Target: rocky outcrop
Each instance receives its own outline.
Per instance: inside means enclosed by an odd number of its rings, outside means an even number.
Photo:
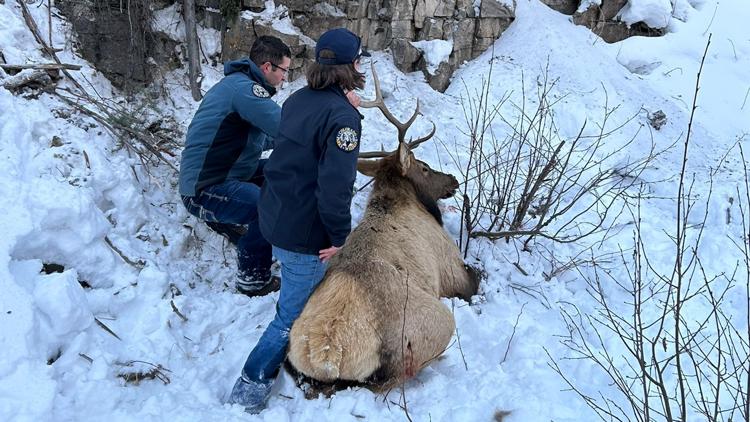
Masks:
[[[573,15],[579,7],[580,0],[539,0],[544,4],[557,11],[567,15]]]
[[[654,28],[643,22],[637,22],[630,25],[620,20],[619,15],[629,0],[603,0],[599,2],[588,0],[540,0],[545,4],[559,12],[573,16],[573,22],[578,25],[586,26],[608,43],[618,42],[632,36],[660,36],[665,34],[665,28]]]
[[[652,28],[643,22],[639,22],[629,25],[619,19],[618,16],[621,11],[627,4],[628,0],[601,0],[601,5],[592,4],[586,9],[582,11],[577,11],[573,16],[573,22],[579,25],[585,26],[589,28],[606,42],[611,43],[620,41],[633,36],[662,36],[665,32],[665,28]]]
[[[366,47],[371,50],[390,50],[396,66],[404,72],[421,71],[434,89],[444,92],[454,71],[465,61],[473,59],[489,48],[515,18],[515,0],[324,0],[312,3],[308,0],[277,0],[276,3],[284,6],[292,23],[305,34],[301,37],[282,33],[270,24],[259,19],[242,19],[232,24],[225,34],[222,55],[225,60],[247,55],[250,46],[257,36],[267,33],[279,36],[293,47],[292,79],[302,75],[307,63],[313,59],[314,40],[329,28],[346,27],[361,36]],[[452,40],[452,48],[443,63],[428,63],[429,56],[414,46],[413,41]],[[257,0],[244,0],[244,7],[258,8]]]
[[[285,44],[289,46],[292,53],[292,60],[288,76],[288,80],[294,80],[304,75],[307,66],[314,58],[314,42],[306,37],[301,37],[295,34],[289,34],[275,29],[270,21],[246,19],[237,19],[224,31],[222,42],[222,60],[226,61],[248,56],[251,46],[258,37],[266,35],[272,35],[281,39]]]
[[[178,64],[180,60],[175,60],[173,56],[177,43],[167,37],[152,31],[150,25],[152,2],[147,0],[133,0],[125,2],[102,0],[56,0],[55,5],[71,24],[77,35],[76,46],[79,53],[110,80],[116,86],[129,91],[135,91],[150,83],[154,77],[154,69],[153,62]]]
[[[515,0],[317,0],[276,0],[276,18],[287,18],[303,35],[275,26],[266,9],[269,4],[264,0],[237,0],[233,5],[256,14],[240,13],[237,18],[229,20],[221,14],[229,3],[223,0],[196,0],[196,14],[204,26],[216,28],[222,32],[222,60],[228,60],[247,56],[252,44],[259,35],[276,35],[291,47],[293,57],[289,78],[293,80],[304,75],[307,65],[313,60],[315,40],[329,28],[345,27],[362,36],[364,46],[371,50],[389,50],[398,68],[405,72],[422,71],[432,87],[441,91],[446,89],[453,73],[463,62],[474,58],[490,47],[515,18]],[[173,4],[175,0],[132,0],[125,2],[114,0],[58,0],[55,5],[68,18],[77,34],[77,46],[80,54],[106,75],[118,87],[133,91],[152,82],[159,66],[154,66],[153,62],[170,67],[179,66],[182,60],[175,54],[177,43],[166,35],[151,29],[151,12]],[[413,42],[444,40],[451,42],[441,44],[441,48],[450,50],[436,57],[423,42],[418,49]]]
[[[243,10],[257,12],[250,18],[241,16],[229,22],[221,13],[228,0],[196,0],[197,15],[204,26],[216,28],[222,32],[222,60],[246,57],[254,40],[260,35],[277,35],[289,45],[293,53],[290,80],[303,76],[307,66],[313,60],[315,40],[330,27],[346,27],[360,35],[369,50],[389,50],[397,67],[405,72],[421,71],[431,86],[440,92],[446,89],[455,70],[464,62],[475,58],[490,47],[515,18],[515,0],[275,0],[277,18],[285,18],[303,34],[276,26],[268,17],[266,0],[234,0]],[[181,66],[176,41],[150,28],[151,11],[174,4],[176,0],[56,0],[55,5],[68,19],[77,34],[76,46],[80,54],[106,75],[116,86],[132,91],[150,83],[159,69]],[[656,36],[664,34],[665,28],[656,28],[627,15],[627,0],[540,0],[551,8],[573,16],[573,23],[586,26],[607,42],[616,42],[633,35]],[[449,52],[434,57],[429,41],[445,40],[439,44],[442,50],[447,44]],[[620,19],[629,19],[631,24],[627,24]]]

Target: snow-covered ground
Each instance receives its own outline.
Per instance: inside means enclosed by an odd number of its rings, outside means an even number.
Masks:
[[[513,242],[474,241],[469,254],[488,274],[471,306],[461,300],[444,301],[454,309],[458,334],[448,351],[402,388],[381,396],[362,388],[342,391],[332,397],[307,400],[288,375],[279,377],[267,410],[256,416],[246,415],[240,407],[223,403],[249,351],[273,316],[277,294],[251,299],[233,292],[235,266],[234,249],[185,212],[176,193],[176,174],[166,166],[144,168],[138,158],[119,147],[108,132],[50,95],[28,100],[0,88],[0,198],[5,198],[0,234],[0,421],[149,420],[400,420],[410,419],[417,421],[490,421],[497,410],[511,411],[506,421],[574,421],[599,419],[548,365],[556,361],[579,388],[596,397],[599,391],[617,398],[609,379],[587,360],[563,360],[572,354],[559,340],[570,331],[560,311],[574,304],[583,312],[595,309],[581,274],[591,274],[588,268],[566,270],[545,282],[551,252],[562,262],[591,245],[539,243],[537,252],[525,253]],[[708,274],[730,273],[741,256],[732,242],[743,243],[737,191],[745,175],[736,144],[741,141],[750,156],[750,9],[744,0],[678,2],[680,20],[671,18],[664,38],[633,38],[611,45],[535,0],[518,0],[517,19],[488,52],[461,67],[445,94],[432,91],[419,73],[405,75],[397,71],[386,53],[373,54],[388,104],[397,116],[408,116],[419,97],[424,116],[410,129],[413,136],[429,131],[431,119],[437,126],[436,141],[418,148],[417,155],[434,167],[457,173],[453,159],[444,151],[466,144],[461,98],[479,90],[492,68],[492,99],[510,98],[503,113],[513,115],[512,104],[535,98],[538,78],[547,70],[550,79],[559,79],[552,95],[562,99],[553,110],[561,139],[572,139],[586,120],[591,131],[602,120],[603,105],[619,106],[614,122],[636,119],[613,134],[602,153],[613,151],[622,163],[646,153],[652,143],[664,148],[678,141],[677,147],[660,156],[644,174],[651,195],[642,203],[643,229],[653,266],[667,272],[673,263],[676,183],[682,161],[681,144],[687,131],[697,71],[710,33],[712,42],[705,60],[688,161],[688,176],[695,176],[694,197],[706,200],[709,174],[714,169],[713,194],[700,252]],[[46,62],[23,20],[19,6],[10,0],[0,5],[0,46],[7,63]],[[105,97],[117,96],[104,78],[71,51],[70,26],[55,17],[52,37],[63,61],[85,66],[74,75]],[[376,110],[364,110],[363,150],[395,147],[395,131]],[[197,105],[182,84],[172,84],[170,100],[156,106],[155,112],[172,115],[185,129]],[[744,273],[739,271],[726,311],[746,331],[747,307]],[[625,213],[621,230],[596,248],[601,255],[632,247],[632,219]],[[632,0],[627,16],[659,18],[662,8],[656,0]],[[448,199],[444,210],[445,228],[457,238],[461,222],[457,204]],[[161,377],[128,384],[119,374],[151,371],[158,366]],[[658,131],[648,130],[647,112],[664,111],[668,122]],[[355,223],[363,216],[367,188],[353,200],[352,214]],[[158,15],[159,25],[180,35],[179,22],[164,12]],[[221,69],[205,66],[204,90],[220,79]],[[216,51],[218,33],[202,30],[203,47]],[[619,306],[630,300],[621,290],[610,288],[610,300]],[[628,280],[627,271],[613,259],[610,266],[616,279]],[[298,80],[284,88],[275,99],[281,102],[304,82]],[[625,354],[617,340],[606,338],[612,356]],[[43,264],[63,264],[64,272],[44,273]],[[38,22],[46,22],[45,7],[30,8]],[[634,136],[633,145],[618,152],[623,141]],[[362,96],[373,96],[372,80]],[[509,130],[498,121],[497,130],[501,135]],[[185,70],[178,70],[173,78],[185,78]],[[359,175],[358,188],[368,180]]]

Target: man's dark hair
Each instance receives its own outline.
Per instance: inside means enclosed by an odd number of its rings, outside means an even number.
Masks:
[[[348,64],[330,65],[325,65],[314,62],[309,64],[308,69],[306,74],[308,86],[313,89],[324,89],[333,85],[337,85],[346,90],[363,89],[365,85],[365,74],[357,71],[353,63]]]
[[[277,65],[281,63],[284,57],[289,57],[291,60],[291,52],[288,46],[279,38],[272,36],[261,36],[256,39],[251,48],[249,55],[250,60],[259,66],[267,62]]]

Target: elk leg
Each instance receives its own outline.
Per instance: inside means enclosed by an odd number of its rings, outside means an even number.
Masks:
[[[441,297],[449,297],[447,298],[457,297],[469,303],[472,296],[476,294],[481,280],[481,273],[476,269],[461,262],[458,264],[450,266],[447,273],[443,275],[441,282]]]
[[[460,297],[469,303],[470,297],[477,294],[482,277],[481,272],[479,269],[467,264],[464,264],[464,268],[466,271],[468,278],[468,282],[467,289],[466,293],[469,293],[468,298]]]
[[[453,316],[449,309],[438,299],[416,289],[408,296],[405,312],[400,312],[392,318],[388,325],[390,341],[386,346],[388,359],[383,362],[383,366],[379,372],[382,381],[386,386],[396,384],[412,377],[420,370],[442,354],[449,343],[455,329],[455,324]]]
[[[328,399],[338,391],[344,390],[350,388],[361,387],[370,388],[371,386],[365,383],[355,381],[343,380],[337,380],[333,382],[326,382],[317,380],[306,375],[296,369],[289,360],[285,360],[284,368],[294,380],[296,386],[302,390],[306,399],[310,400],[317,399],[321,394]]]

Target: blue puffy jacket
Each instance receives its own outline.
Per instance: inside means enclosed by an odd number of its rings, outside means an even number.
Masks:
[[[299,253],[317,255],[319,250],[333,246],[342,246],[351,230],[350,206],[355,178],[361,130],[361,115],[349,102],[339,86],[316,91],[306,86],[293,94],[284,102],[279,133],[274,150],[264,169],[265,179],[258,207],[261,234],[273,245]]]
[[[277,91],[266,82],[260,69],[248,59],[226,62],[224,67],[225,77],[208,91],[189,125],[184,149],[182,153],[179,180],[179,193],[184,196],[194,196],[206,187],[229,179],[248,180],[255,173],[262,150],[271,148],[278,131],[281,109],[270,97]]]

